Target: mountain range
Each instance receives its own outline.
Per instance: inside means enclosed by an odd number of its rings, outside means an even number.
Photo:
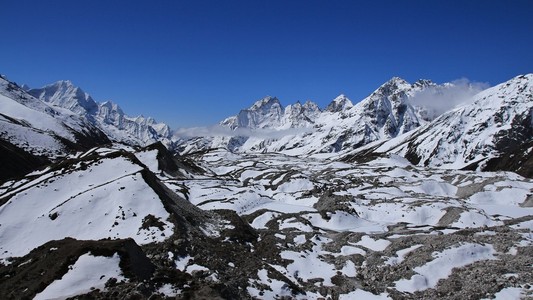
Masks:
[[[224,120],[219,124],[232,130],[220,135],[188,138],[177,142],[177,148],[180,153],[186,153],[213,148],[223,148],[235,152],[279,152],[291,155],[309,155],[321,153],[335,153],[350,159],[364,156],[388,153],[399,154],[409,159],[411,163],[418,165],[462,169],[499,170],[515,171],[525,176],[531,176],[530,161],[533,137],[531,128],[533,91],[532,87],[533,75],[529,74],[516,77],[497,86],[480,91],[468,86],[459,88],[464,92],[457,94],[457,87],[452,83],[438,85],[428,80],[420,80],[412,84],[396,77],[388,81],[366,98],[354,105],[345,95],[339,95],[322,111],[315,103],[308,101],[304,105],[297,103],[284,108],[276,97],[266,97],[256,102],[250,108],[242,110],[237,115]],[[420,101],[421,97],[436,101],[448,101],[442,96],[450,92],[456,98],[462,98],[457,107],[439,114],[431,103]],[[372,147],[362,147],[371,143]]]
[[[81,89],[68,81],[60,81],[38,89],[22,88],[3,77],[1,94],[51,118],[57,116],[64,120],[52,130],[49,124],[42,128],[31,128],[32,140],[18,140],[7,133],[7,139],[15,141],[8,147],[22,147],[32,157],[31,161],[46,161],[62,153],[83,149],[111,142],[120,142],[128,145],[145,146],[160,141],[170,150],[182,154],[221,148],[234,152],[246,153],[279,152],[290,155],[305,155],[333,153],[356,157],[367,155],[370,149],[364,145],[388,141],[381,147],[374,147],[377,153],[395,153],[405,156],[414,164],[486,170],[511,170],[530,177],[529,159],[531,146],[531,127],[527,125],[531,117],[530,105],[532,74],[527,74],[482,91],[468,85],[459,87],[454,83],[436,84],[428,80],[420,80],[412,84],[396,76],[385,83],[364,99],[355,104],[344,95],[340,95],[323,109],[311,101],[283,106],[277,98],[268,96],[257,101],[250,107],[220,122],[217,129],[204,131],[201,136],[183,135],[186,129],[176,134],[165,123],[157,123],[152,117],[128,117],[119,106],[110,101],[99,103]],[[450,111],[440,112],[434,108],[448,100],[441,96],[447,94],[461,99],[460,107]],[[2,114],[6,119],[19,120],[17,115]],[[41,133],[54,131],[52,138]],[[53,146],[43,139],[55,141]],[[419,101],[424,98],[434,99],[430,101]],[[427,143],[428,136],[433,142]],[[395,143],[394,147],[385,148]]]
[[[158,123],[152,118],[145,118],[141,116],[132,118],[126,115],[118,105],[110,101],[100,103],[96,103],[91,96],[86,93],[80,88],[75,86],[69,81],[60,81],[42,88],[28,90],[29,94],[42,101],[49,104],[67,109],[81,116],[103,131],[112,141],[145,146],[146,145],[160,141],[168,144],[170,136],[170,129],[166,124]]]
[[[458,82],[439,84],[424,79],[411,84],[396,76],[356,103],[341,94],[323,109],[311,101],[283,106],[277,98],[268,96],[197,135],[198,129],[172,131],[167,125],[146,117],[130,117],[111,101],[100,103],[69,81],[60,81],[36,90],[0,77],[0,279],[0,293],[4,299],[440,299],[526,298],[533,296],[533,172],[533,74],[526,74],[486,89]]]

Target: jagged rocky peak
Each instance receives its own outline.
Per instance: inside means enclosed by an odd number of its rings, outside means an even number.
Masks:
[[[381,151],[403,155],[414,164],[436,167],[440,167],[460,169],[499,170],[513,171],[530,178],[533,174],[533,137],[533,74],[519,76],[496,86],[485,90],[473,96],[469,103],[455,108],[441,115],[430,123],[407,136],[399,137],[397,141],[390,143],[393,147],[388,150],[386,146]]]
[[[369,96],[371,97],[375,95],[381,97],[388,97],[392,96],[401,92],[405,93],[412,88],[411,84],[405,80],[399,77],[393,77],[382,85],[375,91]],[[393,96],[390,100],[395,100],[398,98]]]
[[[124,113],[120,107],[115,103],[111,101],[107,101],[102,103],[99,105],[98,113],[98,117],[102,118],[106,123],[113,123],[114,121],[118,121],[119,119],[124,117]]]
[[[325,110],[333,113],[343,111],[352,107],[353,107],[353,104],[350,99],[343,94],[341,94],[335,98],[326,108]]]
[[[318,112],[322,111],[321,110],[318,105],[314,102],[310,100],[307,100],[303,105],[303,108],[307,111]]]
[[[308,100],[303,104],[299,101],[292,105],[287,106],[285,109],[285,114],[287,114],[289,109],[293,110],[298,110],[299,113],[302,113],[309,117],[315,118],[318,114],[320,114],[321,110],[317,104],[310,100]]]
[[[297,101],[295,104],[289,105],[284,109],[284,111],[281,123],[282,127],[281,129],[292,128],[308,127],[313,125],[315,120],[321,112],[317,104],[313,102],[308,100],[302,105],[300,101]]]
[[[414,86],[399,77],[394,77],[382,85],[360,103],[354,113],[364,116],[367,121],[367,125],[375,131],[380,138],[390,138],[411,130],[423,124],[425,121],[415,109],[409,104],[408,99],[414,92]],[[421,90],[422,88],[416,89]]]
[[[426,79],[420,79],[415,82],[412,86],[416,88],[424,88],[438,86],[433,81]]]
[[[284,115],[287,115],[292,116],[304,113],[304,110],[302,105],[299,100],[296,103],[286,106],[284,110]]]
[[[68,80],[61,80],[49,85],[44,86],[43,88],[31,89],[28,92],[35,97],[41,100],[60,107],[66,108],[78,114],[93,114],[98,110],[98,106],[91,96]]]
[[[107,111],[114,111],[121,115],[123,115],[124,114],[121,108],[117,104],[112,101],[109,100],[104,102],[99,105],[101,109],[103,109]]]
[[[279,101],[276,97],[268,96],[257,101],[249,108],[240,111],[238,115],[227,118],[220,123],[221,125],[232,129],[241,128],[248,128],[252,129],[263,128],[270,128],[279,126],[284,110],[284,109]]]
[[[255,102],[248,110],[252,110],[253,111],[269,109],[274,106],[274,107],[279,106],[281,109],[281,105],[279,99],[275,97],[269,96],[267,96]]]

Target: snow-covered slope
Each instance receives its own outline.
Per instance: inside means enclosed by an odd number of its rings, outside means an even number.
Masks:
[[[136,145],[145,146],[159,141],[164,142],[168,147],[171,143],[170,138],[170,128],[165,124],[156,122],[153,118],[135,117],[130,117],[126,115],[118,105],[110,101],[102,103],[97,103],[86,93],[80,88],[75,86],[69,81],[59,81],[41,88],[29,90],[29,93],[43,101],[59,107],[65,108],[79,115],[84,117],[107,134],[111,140],[132,145]]]
[[[45,172],[26,182],[22,182],[12,187],[11,191],[2,195],[2,200],[5,204],[0,211],[2,244],[0,248],[0,259],[12,256],[22,256],[43,243],[68,237],[84,240],[98,240],[104,238],[118,239],[132,237],[138,245],[163,240],[173,232],[173,224],[166,219],[170,216],[157,194],[145,181],[142,174],[143,167],[125,156],[103,158],[96,160],[90,159],[81,160],[69,170],[62,169]],[[143,228],[143,219],[151,215],[162,222],[159,228]],[[25,193],[18,193],[23,189]]]
[[[80,88],[75,86],[69,81],[59,81],[53,84],[48,85],[40,89],[29,89],[28,92],[37,98],[53,105],[65,108],[81,115],[86,115],[84,114],[93,115],[98,110],[98,106],[91,96],[86,93]]]
[[[467,168],[487,170],[511,170],[516,171],[526,176],[532,176],[533,124],[533,73],[516,77],[506,82],[481,92],[473,97],[472,103],[464,105],[442,115],[430,123],[410,133],[391,140],[378,147],[372,148],[375,153],[396,153],[404,156],[416,164],[430,166],[450,168]]]
[[[16,164],[24,165],[24,161],[36,159],[40,157],[51,159],[64,156],[73,151],[86,150],[97,145],[109,143],[107,136],[86,119],[66,109],[49,105],[35,98],[15,84],[1,76],[0,81],[0,129],[2,144],[2,157],[3,163],[1,168],[2,178],[7,178],[6,174],[18,175]]]
[[[277,98],[267,97],[258,101],[248,109],[242,111],[237,115],[223,120],[221,125],[234,130],[234,134],[218,135],[182,140],[179,147],[182,152],[201,150],[207,148],[224,148],[238,152],[284,152],[288,154],[304,154],[324,152],[336,152],[353,149],[377,140],[390,138],[411,130],[427,122],[430,118],[423,107],[413,106],[409,100],[420,92],[430,89],[436,90],[445,88],[445,86],[439,86],[427,80],[421,80],[411,85],[402,79],[394,77],[366,98],[354,105],[345,95],[339,95],[323,111],[314,103],[309,101],[304,104],[298,103],[283,108]]]

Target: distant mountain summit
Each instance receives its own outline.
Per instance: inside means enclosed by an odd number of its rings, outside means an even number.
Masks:
[[[38,167],[77,151],[85,151],[96,146],[111,143],[107,136],[100,129],[87,119],[69,110],[43,102],[29,94],[21,87],[1,76],[0,84],[0,181],[22,175]]]
[[[279,126],[283,115],[283,109],[278,99],[274,97],[268,96],[257,101],[249,108],[240,111],[238,115],[228,118],[221,122],[221,125],[228,127],[231,129],[242,128],[258,129],[259,128],[269,128]]]
[[[303,105],[299,102],[283,107],[280,102],[276,97],[267,96],[255,102],[250,108],[241,110],[236,116],[229,117],[222,121],[220,125],[234,130],[239,128],[250,129],[280,129],[307,127],[313,124],[315,119],[317,118],[321,111],[317,104],[311,101],[306,101]]]
[[[313,101],[297,102],[284,107],[278,98],[270,96],[259,99],[248,108],[222,121],[212,134],[174,136],[169,127],[150,118],[127,116],[117,104],[110,101],[98,103],[91,96],[69,81],[60,81],[39,89],[29,89],[8,81],[5,77],[0,78],[0,94],[3,98],[2,127],[4,153],[22,153],[16,157],[5,154],[9,161],[33,161],[37,163],[62,156],[66,153],[112,142],[118,142],[137,147],[159,142],[181,154],[218,148],[240,153],[280,152],[288,155],[337,154],[348,160],[356,160],[368,155],[399,154],[415,164],[459,169],[512,170],[527,176],[533,176],[530,170],[533,141],[532,74],[520,76],[477,94],[478,89],[466,84],[463,88],[455,83],[437,84],[429,80],[419,80],[413,83],[394,76],[361,101],[353,102],[345,95],[336,96],[323,110]]]
[[[302,105],[300,102],[290,105],[285,108],[280,128],[284,129],[293,128],[305,128],[313,126],[321,111],[317,104],[309,100]]]
[[[87,114],[88,115],[94,115],[98,110],[98,104],[92,99],[90,95],[86,93],[80,88],[73,85],[71,81],[67,80],[62,80],[39,89],[29,89],[28,92],[35,97],[56,106],[62,107],[81,115]]]
[[[103,131],[111,140],[128,144],[144,146],[160,141],[170,147],[172,143],[171,140],[170,128],[165,124],[156,122],[153,118],[135,117],[128,117],[118,105],[110,101],[99,103],[93,100],[91,96],[78,87],[74,85],[69,81],[58,81],[58,82],[36,89],[30,89],[29,93],[35,97],[45,102],[55,106],[65,108],[85,118]]]
[[[343,111],[352,107],[353,107],[353,104],[345,95],[341,94],[332,101],[325,109],[326,111],[334,113]]]

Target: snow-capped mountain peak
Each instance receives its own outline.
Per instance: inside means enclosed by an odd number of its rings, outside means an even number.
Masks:
[[[325,110],[333,113],[343,111],[353,107],[353,104],[349,98],[343,94],[341,94],[335,98],[326,108]]]
[[[35,97],[45,102],[47,102],[53,105],[66,108],[78,114],[94,114],[98,109],[98,105],[89,94],[85,93],[82,89],[76,86],[70,80],[62,80],[39,89],[30,89],[29,93]]]
[[[303,104],[303,108],[307,111],[321,112],[320,111],[320,109],[318,105],[314,102],[310,100],[308,100]]]
[[[433,81],[426,79],[420,79],[413,83],[413,87],[424,88],[432,86],[436,86],[436,85]]]
[[[280,102],[277,97],[267,96],[255,102],[248,110],[253,111],[269,109],[273,106],[277,105],[281,106]]]
[[[248,109],[241,110],[237,116],[230,117],[221,122],[220,124],[231,129],[242,128],[256,129],[261,128],[269,128],[281,125],[281,120],[283,113],[283,108],[281,105],[279,100],[275,97],[267,96],[257,101]]]
[[[403,79],[398,77],[393,77],[388,81],[383,84],[370,95],[369,98],[372,98],[373,96],[383,98],[383,97],[388,98],[393,101],[401,101],[404,95],[408,90],[412,89],[412,85]],[[394,95],[398,95],[395,98]]]
[[[309,100],[302,105],[299,100],[295,104],[289,105],[285,108],[282,119],[282,129],[295,128],[306,128],[312,126],[317,118],[321,112],[317,104]]]
[[[170,129],[166,124],[158,123],[153,119],[148,120],[142,116],[134,118],[127,116],[117,103],[110,101],[106,101],[102,103],[98,103],[88,94],[68,80],[62,80],[38,89],[31,89],[29,93],[39,99],[50,104],[67,109],[85,118],[103,131],[111,140],[136,145],[140,145],[144,146],[159,141],[163,141],[167,146],[171,145],[170,137],[171,137]]]
[[[289,151],[293,153],[335,152],[353,149],[381,139],[388,139],[409,131],[428,122],[430,118],[424,107],[415,106],[410,103],[409,99],[421,92],[431,88],[442,87],[427,80],[421,80],[412,85],[400,77],[394,77],[378,88],[369,96],[355,104],[344,94],[337,96],[322,112],[316,103],[308,101],[303,105],[299,102],[283,108],[277,98],[271,97],[265,97],[256,102],[248,109],[241,110],[238,115],[230,117],[224,120],[220,124],[233,130],[239,128],[254,129],[266,129],[278,132],[274,135],[263,135],[255,137],[225,138],[202,137],[194,140],[193,144],[186,145],[180,140],[180,149],[187,149],[191,151],[205,147],[224,148],[237,152],[258,151]],[[290,135],[280,139],[280,131],[288,129],[302,129],[287,131]]]
[[[115,103],[109,100],[100,104],[99,106],[102,111],[99,112],[99,115],[104,116],[105,116],[110,113],[115,113],[123,117],[124,113],[120,107]]]
[[[62,157],[79,150],[86,150],[95,146],[110,143],[106,135],[86,119],[66,109],[54,106],[36,98],[16,84],[3,77],[0,80],[0,154],[1,159],[0,178],[5,179],[21,175],[32,169]]]

